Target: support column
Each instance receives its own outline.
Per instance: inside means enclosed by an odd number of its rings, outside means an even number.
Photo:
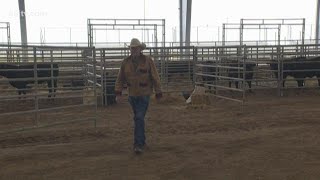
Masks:
[[[192,0],[180,0],[179,6],[180,14],[180,46],[190,46],[191,25],[191,16],[192,4]]]
[[[320,30],[319,26],[320,24],[319,20],[320,22],[320,0],[317,0],[317,4],[316,15],[316,43],[319,44]]]
[[[19,6],[19,10],[20,22],[21,38],[21,44],[25,46],[27,46],[28,42],[27,44],[27,33],[26,18],[25,5],[25,1],[23,0],[18,0]]]

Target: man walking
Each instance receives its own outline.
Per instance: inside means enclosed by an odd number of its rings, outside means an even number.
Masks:
[[[142,153],[146,143],[145,132],[145,125],[144,120],[148,107],[150,99],[150,95],[155,91],[155,95],[157,99],[161,99],[162,95],[160,79],[155,65],[151,57],[143,55],[142,51],[146,48],[146,45],[134,37],[131,41],[129,48],[130,48],[131,55],[123,60],[119,71],[115,86],[115,92],[118,99],[120,98],[124,84],[126,84],[128,88],[128,100],[132,108],[134,115],[134,151],[138,154]]]

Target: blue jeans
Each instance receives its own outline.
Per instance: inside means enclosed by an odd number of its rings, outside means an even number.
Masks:
[[[147,111],[150,99],[150,96],[129,96],[129,98],[128,99],[133,111],[134,115],[134,146],[144,146],[145,144],[145,125],[144,118]]]

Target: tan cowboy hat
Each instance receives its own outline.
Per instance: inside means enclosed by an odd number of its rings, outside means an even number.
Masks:
[[[146,44],[145,43],[141,43],[137,38],[133,38],[131,41],[130,45],[128,46],[131,47],[141,47],[141,51],[142,50],[146,49]]]

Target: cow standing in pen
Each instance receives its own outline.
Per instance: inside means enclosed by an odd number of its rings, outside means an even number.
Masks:
[[[228,77],[237,78],[243,78],[243,74],[245,75],[244,79],[247,83],[249,88],[249,92],[252,92],[251,87],[252,89],[252,81],[254,73],[254,69],[256,65],[255,63],[249,62],[245,62],[245,66],[243,62],[232,61],[230,65],[229,63],[230,68],[228,70]],[[231,87],[232,83],[232,81],[234,81],[236,88],[239,88],[239,80],[234,80],[230,81],[229,82],[229,87]]]
[[[216,69],[215,65],[213,61],[206,61],[203,63],[202,70],[202,74],[204,74],[200,77],[202,77],[202,81],[204,84],[208,84],[209,86],[209,92],[210,91],[211,91],[212,86],[209,85],[212,85],[214,84],[214,83],[217,79],[217,77],[213,77],[217,75],[217,71],[216,73],[217,67]]]
[[[224,76],[223,77],[224,72],[218,72],[219,69],[217,69],[217,63],[215,66],[213,61],[207,61],[205,62],[203,67],[202,68],[203,75],[202,76],[202,80],[204,84],[209,84],[209,90],[211,90],[211,88],[210,84],[212,84],[216,81],[218,80],[217,76],[220,76],[220,78],[225,79],[225,77],[238,78],[243,78],[243,74],[245,74],[245,78],[244,78],[247,83],[249,87],[249,92],[252,92],[251,88],[253,87],[251,86],[254,73],[254,69],[256,65],[255,63],[250,62],[246,62],[245,65],[245,69],[243,62],[240,62],[233,60],[229,61],[226,61],[222,63],[218,64],[224,66],[223,69],[221,66],[221,69],[226,71],[228,73]],[[239,80],[229,80],[229,87],[231,87],[233,81],[235,84],[236,88],[239,88]]]
[[[26,94],[26,91],[30,88],[26,85],[31,84],[35,83],[35,73],[34,68],[35,68],[33,64],[27,65],[19,65],[19,66],[11,64],[0,64],[0,76],[4,76],[8,79],[10,84],[17,89],[19,95],[24,94]],[[37,81],[38,84],[45,83],[47,83],[49,92],[48,97],[52,97],[52,93],[56,93],[57,83],[57,78],[59,74],[58,65],[59,64],[37,64],[36,67],[37,71],[36,72],[38,80]]]

